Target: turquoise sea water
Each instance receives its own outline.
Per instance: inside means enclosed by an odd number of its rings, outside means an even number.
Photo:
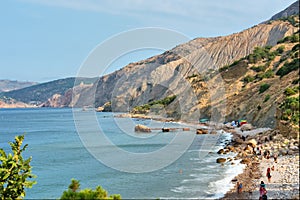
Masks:
[[[220,148],[230,139],[230,135],[226,133],[214,135],[196,135],[192,144],[186,152],[175,162],[159,170],[146,173],[128,173],[109,168],[93,157],[84,147],[76,130],[72,112],[72,109],[38,108],[40,109],[0,109],[0,147],[9,150],[8,142],[13,140],[15,136],[25,133],[25,141],[29,146],[25,153],[25,157],[32,156],[33,173],[37,176],[37,184],[27,191],[26,198],[59,198],[68,187],[72,178],[80,180],[81,188],[94,188],[99,184],[111,194],[120,194],[124,199],[129,198],[215,198],[222,196],[231,187],[230,180],[242,170],[242,165],[229,165],[221,166],[215,162],[218,156],[215,152]],[[118,147],[130,152],[141,153],[152,152],[164,147],[173,139],[176,134],[195,134],[195,130],[170,132],[164,133],[158,130],[149,135],[134,133],[134,124],[143,124],[153,127],[182,127],[184,124],[157,122],[150,120],[115,118],[112,113],[96,113],[99,124],[106,135]]]

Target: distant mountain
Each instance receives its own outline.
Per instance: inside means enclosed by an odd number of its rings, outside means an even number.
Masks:
[[[38,82],[29,82],[25,81],[27,82],[20,81],[4,80],[0,80],[0,92],[6,92],[19,89],[27,87],[34,85],[38,84],[36,83]]]
[[[287,8],[273,16],[272,18],[271,16],[271,20],[275,20],[283,18],[287,18],[289,16],[295,15],[299,15],[299,0],[295,2]]]
[[[29,104],[41,105],[43,103],[47,101],[54,95],[64,95],[66,92],[74,87],[75,77],[70,77],[72,78],[68,78],[56,80],[44,83],[38,84],[24,88],[7,92],[2,92],[0,95],[2,98],[6,97],[22,102]],[[81,78],[83,79],[78,79],[85,83],[89,84],[92,83],[97,79],[93,78]]]

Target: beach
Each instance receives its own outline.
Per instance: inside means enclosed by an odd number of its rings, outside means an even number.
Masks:
[[[232,182],[236,184],[237,182],[242,183],[242,191],[238,194],[237,186],[230,190],[222,199],[259,199],[260,197],[259,189],[261,181],[265,182],[268,199],[299,199],[299,140],[293,139],[288,139],[284,137],[276,130],[262,129],[241,132],[239,128],[231,131],[233,135],[232,145],[234,146],[237,153],[236,159],[240,159],[247,165],[242,173],[235,177]],[[268,167],[270,170],[271,177],[269,181],[266,175]],[[257,143],[253,149],[251,143]],[[278,157],[275,163],[274,157]],[[264,157],[264,152],[270,153],[265,155]]]

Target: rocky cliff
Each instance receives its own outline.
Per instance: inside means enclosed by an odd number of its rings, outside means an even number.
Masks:
[[[179,100],[184,100],[185,103],[181,102],[182,106],[190,105],[182,109],[187,110],[197,102],[197,95],[192,95],[190,84],[185,80],[194,74],[202,74],[204,78],[208,72],[218,71],[218,69],[244,57],[251,53],[255,47],[260,46],[275,45],[279,39],[292,34],[297,31],[297,27],[287,21],[282,20],[278,20],[265,24],[260,24],[244,31],[227,36],[211,38],[197,38],[187,43],[178,46],[162,54],[136,63],[132,63],[113,73],[100,78],[91,91],[85,91],[84,95],[77,95],[77,100],[72,102],[74,106],[93,106],[98,107],[109,101],[112,103],[112,107],[114,111],[128,111],[137,106],[172,95],[177,95]],[[95,101],[86,98],[87,95],[92,97],[96,90]],[[184,95],[191,96],[195,98],[188,98]]]

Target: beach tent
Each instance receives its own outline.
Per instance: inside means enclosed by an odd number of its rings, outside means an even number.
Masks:
[[[209,119],[203,118],[201,119],[199,119],[200,124],[201,123],[205,123],[209,121]]]
[[[240,120],[239,121],[240,126],[243,126],[241,125],[247,124],[247,120],[242,119]]]

